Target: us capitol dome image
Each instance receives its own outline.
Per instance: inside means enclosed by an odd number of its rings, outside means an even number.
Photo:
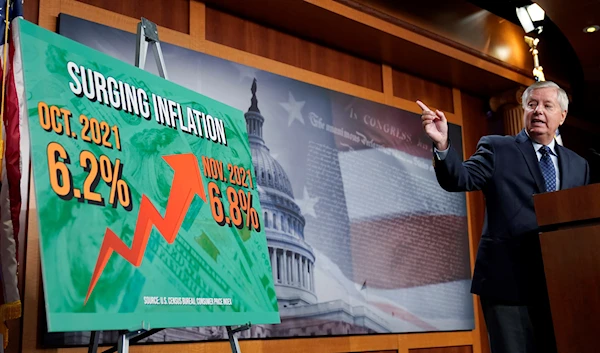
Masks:
[[[258,108],[257,89],[257,82],[254,78],[251,88],[252,95],[250,107],[245,114],[248,136],[263,215],[263,220],[272,268],[272,272],[282,324],[274,325],[261,325],[240,333],[240,338],[260,337],[309,336],[356,333],[388,332],[386,322],[365,307],[354,307],[342,300],[338,300],[319,303],[316,293],[315,268],[316,259],[313,249],[305,240],[305,219],[294,197],[292,185],[286,172],[278,161],[272,156],[263,136],[263,126],[265,119]]]
[[[252,96],[251,105],[245,115],[249,140],[263,215],[263,223],[266,233],[274,280],[280,311],[289,305],[310,304],[317,302],[314,284],[314,269],[315,257],[311,247],[304,241],[304,232],[305,220],[301,213],[300,207],[295,202],[291,184],[286,173],[280,164],[272,156],[262,137],[264,119],[259,110],[256,95],[257,85],[254,79],[252,86]]]

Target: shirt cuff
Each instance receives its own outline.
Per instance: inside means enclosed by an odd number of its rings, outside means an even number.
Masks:
[[[446,157],[448,153],[449,149],[449,147],[446,149],[442,151],[441,151],[434,147],[434,153],[435,153],[438,160],[443,161]]]

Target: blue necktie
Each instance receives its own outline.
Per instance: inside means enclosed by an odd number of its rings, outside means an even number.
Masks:
[[[542,156],[539,162],[541,171],[544,178],[546,187],[546,191],[549,192],[556,191],[556,173],[554,165],[551,158],[551,149],[547,146],[542,146],[539,150]]]

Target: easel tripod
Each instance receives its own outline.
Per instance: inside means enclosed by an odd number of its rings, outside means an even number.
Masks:
[[[148,45],[152,46],[159,74],[163,79],[168,79],[166,68],[158,35],[158,30],[156,24],[142,17],[140,24],[138,22],[136,45],[135,65],[140,69],[144,69],[147,56]],[[130,331],[119,336],[118,341],[116,345],[102,352],[105,353],[113,353],[111,352],[125,353],[129,353],[129,346],[158,332],[164,329],[147,329],[142,327],[141,329]],[[232,353],[240,353],[239,343],[235,334],[250,328],[252,324],[248,323],[234,328],[231,326],[226,326],[228,336]],[[99,331],[94,331],[91,333],[88,353],[96,353],[98,349],[99,337]]]

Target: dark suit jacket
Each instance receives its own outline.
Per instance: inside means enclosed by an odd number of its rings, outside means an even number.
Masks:
[[[486,214],[472,282],[472,292],[488,298],[508,303],[525,304],[546,292],[545,279],[538,235],[539,231],[533,204],[533,194],[545,192],[545,183],[539,167],[539,163],[531,141],[523,129],[517,136],[485,136],[479,141],[476,153],[463,163],[460,156],[451,147],[443,162],[434,156],[436,176],[441,187],[448,191],[462,191],[483,190],[486,202]],[[587,161],[570,150],[556,143],[560,177],[560,188],[565,189],[585,185],[589,183],[589,169]]]

